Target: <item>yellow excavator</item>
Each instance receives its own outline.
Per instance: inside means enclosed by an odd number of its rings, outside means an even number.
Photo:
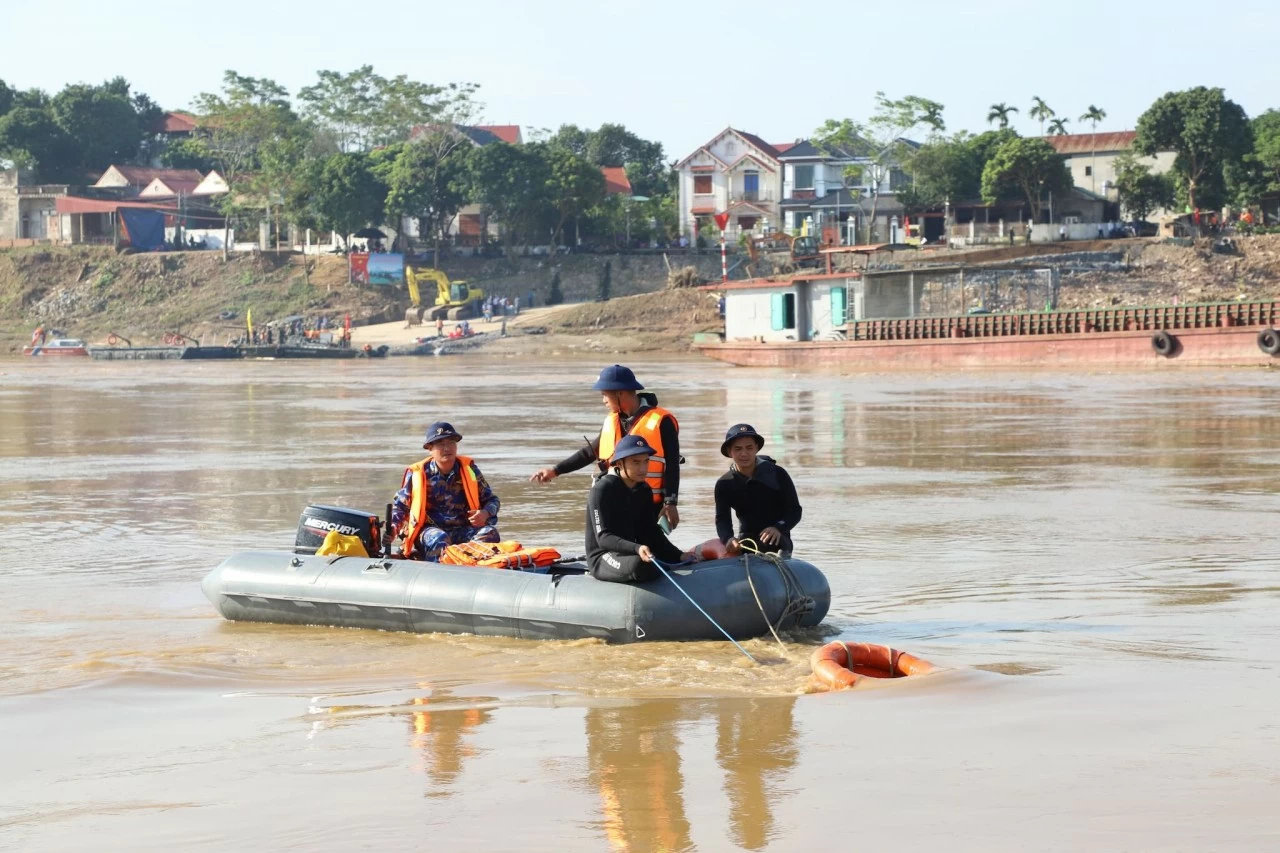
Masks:
[[[415,306],[422,305],[420,282],[435,282],[435,303],[426,312],[431,320],[442,319],[454,320],[467,319],[478,316],[485,295],[482,289],[469,286],[465,281],[451,281],[442,270],[429,267],[405,266],[405,278],[411,302]]]

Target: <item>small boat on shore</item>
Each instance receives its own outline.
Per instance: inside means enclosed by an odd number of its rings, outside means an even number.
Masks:
[[[60,338],[51,340],[44,344],[38,345],[29,345],[24,347],[22,353],[25,356],[89,356],[89,351],[84,341],[79,339]]]
[[[300,522],[296,552],[250,552],[233,555],[203,578],[202,590],[224,618],[234,621],[363,628],[418,633],[451,633],[536,639],[599,639],[612,643],[723,639],[723,634],[675,587],[675,582],[736,640],[764,636],[770,631],[817,627],[826,616],[830,603],[830,588],[823,573],[805,560],[772,560],[757,556],[713,560],[673,569],[674,583],[666,578],[639,584],[610,583],[593,579],[582,560],[571,560],[532,570],[504,569],[387,558],[314,555],[316,530],[336,530],[375,544],[378,519],[367,513],[328,507],[308,507]]]

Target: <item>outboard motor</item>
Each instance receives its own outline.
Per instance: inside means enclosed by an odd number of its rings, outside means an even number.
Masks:
[[[381,555],[381,537],[382,521],[376,516],[366,511],[323,505],[309,505],[302,512],[296,534],[294,553],[313,555],[322,545],[326,535],[331,531],[336,531],[340,534],[359,536],[369,556]]]

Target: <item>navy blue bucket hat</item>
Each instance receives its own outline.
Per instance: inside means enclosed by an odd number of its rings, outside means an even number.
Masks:
[[[428,448],[435,442],[447,439],[458,441],[462,440],[462,435],[457,432],[450,423],[441,421],[431,424],[426,433],[424,440],[424,449]]]
[[[607,367],[601,371],[593,389],[599,391],[634,391],[643,390],[644,386],[639,383],[631,369],[624,366],[615,364]]]
[[[761,449],[764,445],[765,441],[763,437],[759,435],[751,425],[743,423],[734,425],[727,430],[724,442],[722,443],[721,450],[722,455],[726,457],[730,456],[729,448],[734,441],[740,438],[747,437],[751,437],[755,439],[757,450]]]
[[[647,457],[653,455],[655,451],[642,436],[635,435],[629,435],[624,437],[618,442],[610,459],[610,464],[614,464],[627,457],[643,455]]]

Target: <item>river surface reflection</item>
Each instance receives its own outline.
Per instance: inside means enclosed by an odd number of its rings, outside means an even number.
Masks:
[[[505,850],[826,850],[854,839],[877,850],[1269,849],[1280,844],[1274,801],[1280,788],[1280,622],[1280,374],[1275,371],[854,377],[731,368],[706,362],[650,361],[632,365],[681,421],[685,469],[679,544],[712,536],[711,488],[725,465],[717,450],[727,424],[751,421],[798,483],[806,515],[796,534],[798,553],[824,569],[834,589],[828,634],[903,647],[946,668],[935,677],[841,694],[809,695],[807,657],[818,637],[790,637],[785,657],[766,640],[745,644],[769,664],[754,668],[727,643],[605,645],[224,623],[200,593],[199,578],[223,556],[238,549],[287,547],[306,501],[382,509],[431,420],[450,419],[503,501],[503,536],[580,553],[585,474],[533,486],[527,474],[570,453],[603,414],[590,387],[600,363],[467,357],[342,364],[0,364],[0,602],[0,847],[16,849],[350,849],[365,846]]]

